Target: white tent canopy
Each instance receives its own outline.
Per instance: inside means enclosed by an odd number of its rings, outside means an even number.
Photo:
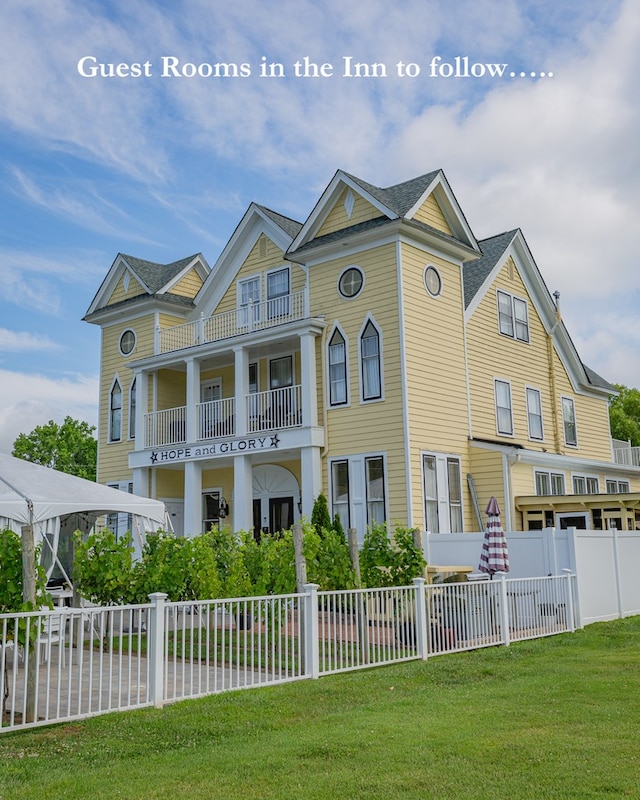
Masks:
[[[4,454],[0,454],[0,528],[8,527],[20,534],[22,526],[33,525],[35,541],[47,541],[56,561],[61,518],[71,515],[82,515],[93,522],[99,516],[109,513],[124,513],[132,515],[134,537],[137,551],[143,545],[145,532],[165,527],[165,504],[159,501],[131,494]]]

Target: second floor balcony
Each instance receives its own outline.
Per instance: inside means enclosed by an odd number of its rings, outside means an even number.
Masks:
[[[628,441],[613,439],[612,442],[613,449],[614,463],[621,465],[628,466],[640,467],[640,447],[634,446]]]
[[[188,406],[180,406],[145,414],[143,449],[197,442],[204,442],[244,435],[299,427],[303,426],[302,401],[302,387],[297,385],[249,394],[244,399],[246,412],[247,430],[239,431],[236,422],[236,398],[226,398],[196,404],[196,428],[195,437],[189,437],[187,421]]]
[[[304,290],[271,299],[264,302],[252,302],[230,311],[206,317],[204,315],[194,321],[156,331],[155,355],[169,353],[203,344],[221,341],[255,331],[265,330],[291,322],[303,319],[309,315],[307,292]]]

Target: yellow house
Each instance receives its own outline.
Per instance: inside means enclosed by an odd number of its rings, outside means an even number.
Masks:
[[[98,480],[165,501],[177,532],[192,535],[220,522],[239,530],[277,532],[310,513],[317,495],[326,494],[332,512],[361,536],[374,521],[444,532],[480,530],[489,496],[496,495],[503,510],[505,527],[515,530],[551,525],[596,528],[635,528],[640,494],[640,472],[634,450],[611,441],[607,401],[614,388],[582,363],[560,317],[558,298],[552,299],[519,229],[477,242],[441,169],[383,190],[338,170],[304,224],[252,203],[212,268],[201,254],[161,265],[119,253],[84,318],[102,329]],[[125,528],[127,519],[111,519],[111,525]]]

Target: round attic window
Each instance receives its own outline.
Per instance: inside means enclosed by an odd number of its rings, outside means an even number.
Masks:
[[[362,289],[364,281],[364,276],[359,268],[353,266],[348,268],[340,275],[338,286],[340,294],[346,298],[352,298],[357,296]]]
[[[122,355],[127,356],[132,352],[134,348],[136,343],[136,339],[135,334],[132,330],[128,329],[122,333],[119,343],[119,348]]]
[[[424,280],[425,286],[429,294],[434,297],[438,297],[442,291],[442,280],[439,271],[434,266],[430,265],[425,268],[424,275]]]

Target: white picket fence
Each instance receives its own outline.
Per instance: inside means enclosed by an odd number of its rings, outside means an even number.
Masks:
[[[430,585],[420,578],[407,587],[327,592],[310,583],[303,593],[285,595],[178,603],[167,602],[164,594],[152,594],[148,604],[101,608],[63,608],[52,611],[0,615],[0,671],[2,732],[147,706],[162,707],[165,703],[235,689],[263,686],[500,644],[572,631],[576,628],[575,575],[512,579],[501,576],[492,581]]]

